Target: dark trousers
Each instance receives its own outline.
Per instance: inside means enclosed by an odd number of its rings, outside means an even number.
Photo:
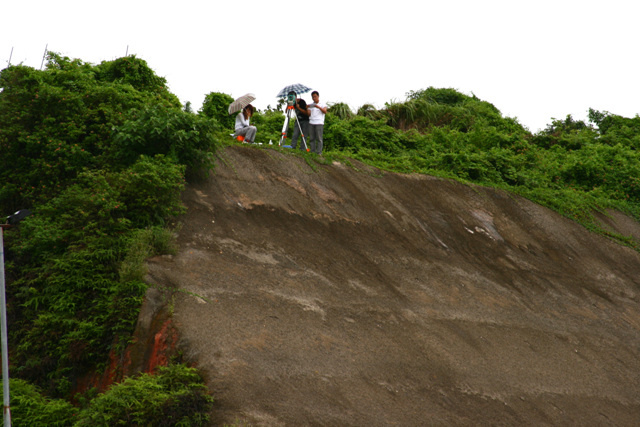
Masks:
[[[319,155],[323,154],[322,153],[323,147],[323,130],[324,124],[319,124],[315,125],[310,125],[310,145],[311,151]]]

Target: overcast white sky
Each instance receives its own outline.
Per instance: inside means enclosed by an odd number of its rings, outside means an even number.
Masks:
[[[40,68],[45,49],[95,64],[132,53],[145,60],[157,74],[167,79],[171,91],[198,111],[206,94],[216,90],[237,97],[251,91],[258,96],[253,105],[261,109],[277,104],[276,93],[287,84],[302,83],[319,91],[324,103],[347,102],[354,110],[367,102],[383,108],[385,102],[404,101],[407,92],[429,87],[452,88],[494,104],[506,116],[516,118],[533,132],[545,128],[552,118],[564,119],[568,113],[585,121],[589,107],[632,118],[640,113],[640,70],[638,54],[640,43],[640,3],[636,0],[435,0],[352,1],[346,0],[288,1],[271,0],[219,1],[180,1],[112,0],[108,2],[35,0],[4,2],[0,27],[0,68],[19,63]]]

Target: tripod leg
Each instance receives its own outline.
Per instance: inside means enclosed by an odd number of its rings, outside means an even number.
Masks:
[[[285,119],[282,130],[281,137],[279,143],[280,147],[285,139],[286,139],[287,135],[288,127],[290,119],[291,109],[287,108]]]
[[[300,121],[296,119],[296,123],[300,132],[300,133],[305,150],[308,152],[309,150],[308,146],[307,146],[305,137],[304,133],[300,124]]]

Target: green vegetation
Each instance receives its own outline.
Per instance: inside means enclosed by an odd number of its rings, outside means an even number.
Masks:
[[[593,231],[608,235],[621,243],[638,248],[638,243],[625,236],[615,236],[602,229],[592,214],[615,208],[640,220],[640,116],[630,119],[604,112],[589,110],[589,123],[574,120],[570,115],[564,120],[555,120],[543,131],[534,136],[514,119],[503,117],[495,106],[474,96],[468,96],[451,89],[430,88],[409,93],[406,102],[387,104],[385,109],[379,111],[370,106],[363,106],[353,118],[341,111],[344,120],[334,115],[327,116],[325,128],[325,156],[357,159],[385,170],[406,173],[425,173],[500,188],[519,194],[577,221]]]
[[[166,367],[160,367],[157,375],[143,374],[134,378],[128,378],[90,401],[89,405],[78,414],[77,421],[72,425],[76,427],[95,426],[124,426],[139,425],[162,426],[205,426],[209,419],[208,413],[213,401],[196,370],[182,365],[173,365]]]
[[[71,427],[96,426],[110,427],[115,426],[147,425],[158,426],[201,426],[206,425],[213,400],[196,370],[179,364],[159,368],[157,375],[144,374],[126,379],[122,382],[113,386],[107,391],[91,399],[81,398],[82,405],[79,409],[65,400],[46,398],[36,386],[19,379],[10,381],[11,391],[12,423],[17,426],[26,425],[34,427],[67,426]]]
[[[186,179],[199,179],[210,169],[220,126],[214,119],[184,111],[176,97],[167,90],[165,80],[159,77],[140,59],[128,57],[93,65],[50,53],[47,69],[40,71],[20,65],[6,68],[0,74],[0,183],[0,210],[6,214],[27,207],[35,213],[17,228],[6,233],[6,259],[12,376],[29,382],[52,398],[71,399],[74,383],[88,373],[103,369],[110,353],[119,354],[129,342],[147,286],[144,282],[143,260],[151,255],[171,252],[170,221],[184,210],[180,197]]]
[[[145,258],[174,251],[171,228],[176,216],[185,211],[179,198],[186,182],[204,178],[212,166],[216,148],[233,142],[229,136],[235,119],[226,112],[232,96],[215,92],[208,94],[198,114],[183,106],[145,62],[133,56],[91,65],[51,53],[45,71],[19,65],[0,71],[0,211],[5,215],[26,207],[35,213],[5,235],[14,417],[26,425],[202,425],[212,402],[196,372],[178,363],[155,374],[129,378],[102,395],[85,396],[80,406],[70,404],[77,379],[106,367],[109,353],[119,355],[130,341],[144,293]],[[640,117],[628,118],[590,109],[588,124],[568,116],[535,135],[491,104],[455,90],[429,88],[408,93],[406,101],[387,104],[383,110],[365,104],[354,113],[345,103],[331,105],[326,119],[324,160],[313,154],[288,151],[292,155],[302,155],[312,165],[338,159],[348,163],[353,158],[387,171],[429,174],[506,189],[551,208],[597,232],[609,235],[593,218],[593,213],[616,208],[640,220]],[[259,142],[279,141],[284,115],[280,110],[268,108],[256,114],[251,122],[258,126]],[[628,236],[609,236],[638,250],[638,243]]]
[[[63,427],[73,425],[73,421],[75,414],[79,410],[70,403],[61,399],[53,399],[45,397],[39,388],[23,380],[10,378],[10,400],[12,425],[19,426],[46,427]],[[4,390],[0,390],[0,395],[3,395]]]

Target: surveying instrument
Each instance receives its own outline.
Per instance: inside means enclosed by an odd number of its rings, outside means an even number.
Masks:
[[[290,91],[287,95],[287,104],[285,116],[285,120],[283,126],[280,140],[278,145],[282,146],[287,137],[288,128],[291,117],[295,112],[295,107],[297,95],[295,91]],[[296,116],[296,124],[298,128],[302,140],[303,146],[308,153],[310,150],[306,143],[306,139],[301,127],[300,122]]]

